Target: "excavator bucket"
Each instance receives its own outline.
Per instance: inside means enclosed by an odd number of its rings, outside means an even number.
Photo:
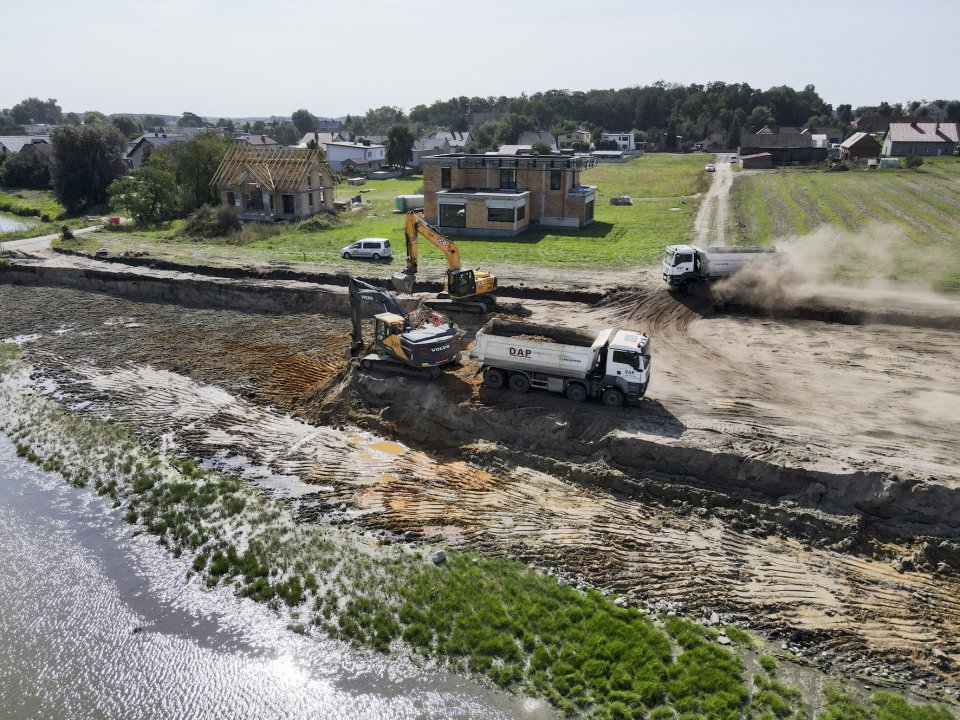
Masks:
[[[396,290],[401,293],[412,294],[415,280],[415,274],[409,271],[403,271],[392,274],[391,279]]]

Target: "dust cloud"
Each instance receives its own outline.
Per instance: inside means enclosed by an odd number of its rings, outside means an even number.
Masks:
[[[915,280],[905,281],[902,277],[929,276],[941,266],[936,254],[909,238],[900,226],[872,223],[854,234],[825,225],[808,235],[787,237],[776,241],[777,253],[760,257],[729,278],[717,282],[712,288],[713,298],[722,303],[732,303],[769,312],[783,311],[810,304],[840,308],[857,307],[880,311],[922,313],[930,311],[960,316],[960,300],[934,292],[930,285]]]

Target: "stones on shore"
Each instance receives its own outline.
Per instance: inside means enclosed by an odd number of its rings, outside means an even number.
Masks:
[[[436,550],[431,556],[431,562],[436,565],[440,565],[446,563],[447,559],[446,553],[442,550]]]

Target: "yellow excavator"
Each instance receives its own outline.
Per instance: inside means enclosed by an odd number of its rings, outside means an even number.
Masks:
[[[461,257],[456,244],[432,226],[418,212],[407,212],[405,227],[406,251],[406,270],[391,275],[393,283],[398,292],[412,294],[417,271],[418,249],[418,239],[422,236],[435,246],[445,255],[448,267],[445,293],[441,293],[438,299],[423,301],[429,307],[457,312],[486,313],[492,309],[496,301],[494,293],[497,287],[497,278],[490,273],[461,268]]]

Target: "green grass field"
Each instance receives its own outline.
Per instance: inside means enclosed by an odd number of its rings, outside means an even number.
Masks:
[[[699,156],[648,155],[624,164],[603,164],[582,173],[582,183],[599,186],[594,224],[580,231],[532,230],[510,239],[455,237],[466,263],[496,270],[497,265],[573,267],[632,267],[658,256],[665,245],[688,240],[699,203],[696,197],[679,204],[680,195],[688,197],[705,188],[709,182]],[[89,250],[108,245],[113,251],[136,250],[183,262],[219,261],[262,262],[272,261],[343,264],[346,269],[357,264],[339,259],[339,249],[362,237],[384,237],[390,239],[397,255],[403,252],[403,216],[393,213],[395,195],[418,193],[422,188],[422,177],[414,177],[370,182],[359,188],[343,184],[336,189],[338,199],[362,193],[365,208],[341,214],[344,225],[319,232],[303,232],[295,226],[280,226],[277,233],[240,246],[214,240],[201,242],[173,236],[179,223],[148,231],[138,230],[96,234],[70,246]],[[441,255],[429,247],[421,249],[420,261],[425,268],[441,269],[444,265]],[[637,200],[632,206],[610,206],[609,197],[628,194]]]
[[[925,282],[940,290],[960,291],[960,158],[927,159],[918,172],[903,170],[828,172],[817,170],[788,170],[737,176],[732,189],[728,232],[738,244],[763,244],[814,235],[845,250],[856,248],[854,255],[870,258],[868,264],[840,254],[836,276],[853,279],[879,276],[896,281]]]

